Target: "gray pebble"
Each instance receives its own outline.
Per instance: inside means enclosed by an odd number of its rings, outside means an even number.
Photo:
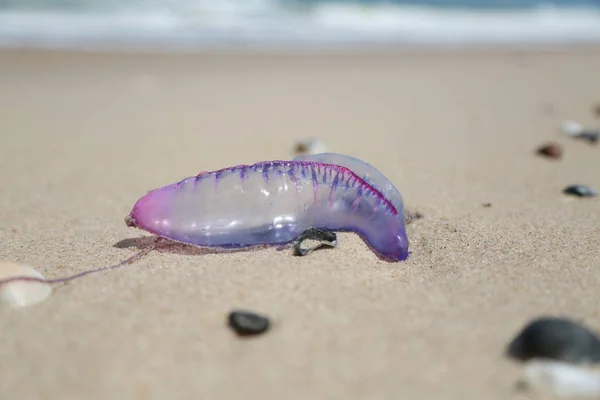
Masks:
[[[507,354],[516,359],[524,361],[534,358],[543,358],[557,360],[571,363],[600,362],[600,341],[596,334],[579,324],[566,318],[550,317],[543,317],[531,322],[512,340],[507,349]]]
[[[571,185],[566,187],[563,191],[563,193],[571,195],[573,195],[581,197],[592,197],[597,195],[596,191],[590,187],[585,185],[575,184],[577,185]]]
[[[304,256],[316,250],[324,247],[335,248],[337,245],[337,236],[335,232],[326,231],[311,227],[302,232],[296,240],[294,244],[294,256]],[[312,247],[303,247],[304,242],[315,242]]]
[[[589,143],[593,144],[597,144],[600,138],[600,132],[598,131],[583,131],[574,137],[583,140],[587,140]]]
[[[269,319],[267,317],[248,311],[241,311],[233,311],[229,314],[228,319],[229,326],[239,335],[245,336],[261,334],[265,332],[269,329],[270,323]]]

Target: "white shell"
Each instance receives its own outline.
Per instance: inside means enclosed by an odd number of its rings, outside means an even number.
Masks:
[[[14,281],[0,285],[0,303],[11,308],[18,308],[33,305],[41,302],[48,298],[52,291],[51,285],[46,283],[30,281]],[[30,266],[18,264],[7,261],[0,261],[0,279],[4,279],[19,276],[24,276],[35,277],[45,279],[41,274]]]
[[[584,129],[582,125],[574,121],[564,121],[562,125],[562,131],[567,135],[571,136],[575,136],[581,133]]]
[[[308,140],[302,141],[296,144],[295,150],[297,154],[319,154],[328,152],[325,146],[321,141],[316,139],[312,139]]]
[[[528,362],[525,368],[525,381],[532,388],[545,391],[562,398],[600,398],[600,373],[583,367],[556,361],[534,359]]]

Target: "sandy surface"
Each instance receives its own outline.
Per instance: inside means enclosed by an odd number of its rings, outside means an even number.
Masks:
[[[529,319],[542,315],[567,315],[600,330],[600,252],[600,200],[570,198],[561,193],[566,184],[583,183],[600,188],[600,148],[564,137],[557,129],[565,118],[600,127],[591,107],[600,101],[600,49],[584,49],[559,52],[400,53],[319,55],[96,55],[32,52],[0,52],[0,258],[29,263],[50,278],[118,262],[149,243],[143,232],[126,227],[123,220],[136,200],[148,190],[206,170],[263,160],[292,158],[295,141],[311,137],[322,139],[330,150],[359,157],[377,166],[402,191],[407,208],[426,216],[408,227],[412,254],[406,263],[381,262],[355,234],[339,234],[339,247],[300,258],[274,249],[218,254],[168,246],[123,269],[89,276],[59,287],[46,302],[23,310],[0,310],[0,399],[419,399],[507,399],[528,397],[513,388],[522,368],[503,356],[505,345]],[[225,325],[226,313],[235,308],[248,308],[271,315],[274,326],[268,334],[249,340],[238,340]],[[535,147],[551,139],[566,147],[563,161],[551,161],[534,156]]]

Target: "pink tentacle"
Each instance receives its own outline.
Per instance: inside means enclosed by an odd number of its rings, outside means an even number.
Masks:
[[[3,279],[0,279],[0,286],[10,283],[10,282],[21,281],[37,282],[51,284],[64,283],[84,276],[90,274],[122,267],[137,260],[146,255],[156,247],[161,238],[157,238],[151,245],[146,248],[141,250],[132,256],[114,265],[110,266],[91,269],[69,276],[61,278],[49,279],[40,278],[28,276],[16,276]]]

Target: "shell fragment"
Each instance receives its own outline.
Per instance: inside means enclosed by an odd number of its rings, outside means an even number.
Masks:
[[[41,302],[47,299],[50,295],[52,291],[51,285],[43,282],[27,281],[12,281],[0,285],[0,304],[13,308],[18,308],[30,306]],[[0,261],[0,279],[5,279],[13,277],[32,277],[44,279],[43,275],[30,266],[15,263],[8,261]]]

